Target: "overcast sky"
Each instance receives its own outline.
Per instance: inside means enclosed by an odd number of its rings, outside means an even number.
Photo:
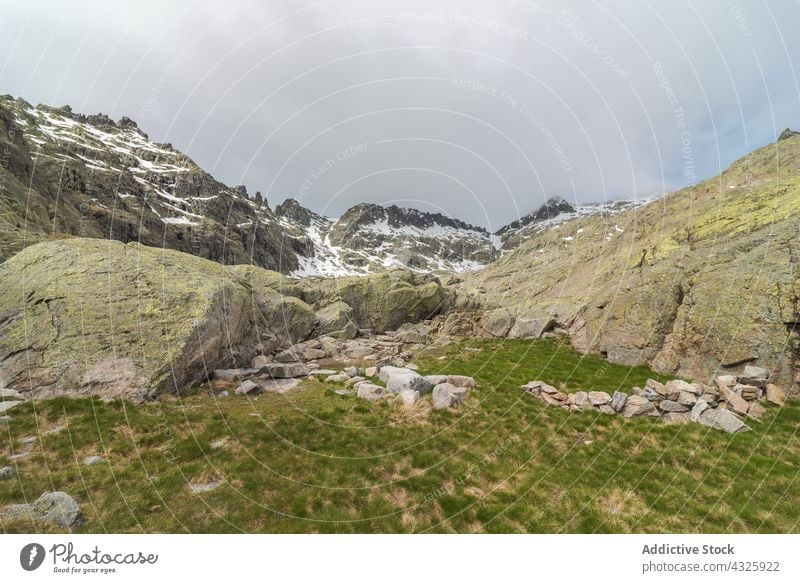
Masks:
[[[773,141],[786,126],[800,127],[800,85],[794,61],[800,61],[800,4],[795,0],[768,2],[744,1],[580,2],[363,0],[240,2],[141,2],[4,0],[0,5],[0,92],[51,105],[70,104],[76,111],[132,117],[153,140],[172,143],[223,182],[261,191],[273,206],[291,195],[314,210],[334,217],[357,202],[394,203],[442,212],[494,230],[555,196],[583,202],[659,194],[714,175],[744,153]]]

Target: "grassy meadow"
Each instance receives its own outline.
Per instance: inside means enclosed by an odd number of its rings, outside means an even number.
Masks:
[[[76,532],[241,532],[408,533],[796,532],[800,531],[800,405],[792,400],[782,409],[769,405],[767,414],[748,433],[729,435],[694,424],[669,425],[648,419],[626,419],[590,411],[571,413],[550,408],[517,387],[537,378],[568,390],[630,390],[650,377],[666,380],[645,367],[625,367],[574,352],[567,342],[559,341],[475,340],[432,349],[414,360],[424,374],[467,374],[481,383],[460,410],[434,411],[427,396],[410,412],[388,402],[371,403],[333,392],[343,386],[309,378],[287,395],[265,394],[255,398],[217,397],[219,387],[200,386],[186,396],[145,404],[82,398],[41,399],[12,409],[10,425],[0,428],[0,466],[15,466],[19,475],[0,483],[0,506],[34,500],[46,491],[63,490],[79,501],[86,521]],[[18,520],[2,523],[4,532],[54,532],[53,527]],[[101,454],[105,461],[86,467],[83,458]],[[191,489],[216,482],[219,486],[203,493]],[[22,451],[30,454],[14,461],[9,457]]]

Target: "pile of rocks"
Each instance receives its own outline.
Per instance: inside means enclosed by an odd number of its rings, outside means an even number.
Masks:
[[[723,375],[716,378],[713,386],[674,380],[664,383],[649,378],[644,388],[634,387],[630,395],[617,391],[612,395],[602,391],[580,391],[568,394],[542,381],[533,381],[520,387],[550,405],[574,411],[580,411],[594,409],[610,415],[618,414],[624,417],[654,417],[670,423],[681,423],[696,422],[711,428],[731,433],[746,431],[751,428],[744,422],[744,418],[757,420],[766,412],[760,401],[765,400],[777,405],[783,405],[786,397],[784,391],[769,381],[769,372],[760,367],[746,366],[741,376]]]

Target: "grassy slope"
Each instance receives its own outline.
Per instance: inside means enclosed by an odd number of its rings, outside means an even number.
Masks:
[[[800,518],[797,489],[800,405],[792,402],[782,409],[770,407],[764,421],[748,433],[731,436],[693,425],[669,426],[647,420],[627,420],[589,412],[571,414],[549,408],[522,393],[516,386],[537,378],[573,389],[628,390],[653,375],[647,369],[616,366],[596,357],[583,357],[558,341],[480,341],[471,345],[484,348],[480,353],[464,350],[464,344],[441,349],[420,361],[424,371],[473,374],[483,386],[456,412],[431,411],[428,397],[412,414],[387,403],[373,404],[334,394],[331,385],[310,379],[289,396],[265,395],[253,400],[212,398],[202,390],[186,399],[135,406],[118,401],[108,404],[86,399],[52,399],[16,408],[9,428],[0,428],[0,465],[7,465],[11,449],[32,449],[33,455],[17,462],[21,477],[1,484],[0,505],[34,499],[46,490],[63,489],[78,499],[88,520],[80,532],[690,532],[797,532]],[[186,482],[211,480],[222,476],[228,483],[206,494],[190,494]],[[104,452],[110,462],[88,467],[79,462],[84,456]],[[28,531],[42,527],[18,522],[4,525],[6,531]],[[212,451],[210,442],[227,436],[230,446]],[[19,438],[42,434],[41,442],[25,447]],[[65,431],[47,436],[46,429],[65,424]]]

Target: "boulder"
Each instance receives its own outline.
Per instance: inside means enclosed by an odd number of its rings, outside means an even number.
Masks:
[[[692,408],[698,400],[698,398],[695,394],[684,391],[682,391],[678,394],[677,401],[678,403],[685,406]]]
[[[731,388],[736,384],[737,380],[734,375],[718,375],[715,380],[715,384],[718,390],[723,386]]]
[[[377,367],[372,366],[370,367],[366,367],[364,371],[365,376],[369,377],[373,377],[377,375]]]
[[[749,407],[747,413],[747,417],[758,420],[766,413],[766,409],[762,405],[756,401],[754,401],[749,404]]]
[[[628,397],[622,410],[622,415],[627,418],[643,416],[657,416],[659,415],[655,405],[645,397],[634,395]]]
[[[316,316],[318,322],[316,333],[320,335],[327,335],[336,338],[355,338],[358,334],[358,325],[353,321],[354,315],[353,309],[348,304],[343,301],[336,301],[331,304],[317,311]]]
[[[542,381],[532,381],[522,386],[526,391],[535,394],[543,393],[552,395],[558,392],[558,389]]]
[[[235,393],[238,395],[251,395],[258,394],[261,390],[258,384],[252,380],[245,380],[236,388]]]
[[[490,336],[501,337],[506,337],[514,324],[515,316],[505,309],[498,309],[487,312],[484,316],[482,323],[483,330]]]
[[[765,387],[769,379],[770,375],[769,371],[761,367],[746,365],[742,374],[738,376],[738,382],[744,384],[751,385],[762,388]]]
[[[660,382],[653,379],[648,379],[645,384],[645,388],[649,388],[651,389],[663,397],[667,397],[669,393],[664,384]]]
[[[714,409],[709,408],[701,413],[698,419],[699,423],[708,427],[730,433],[736,433],[751,430],[737,415],[728,410],[720,408]]]
[[[391,366],[383,366],[379,373],[379,377],[385,384],[388,391],[396,394],[404,390],[412,390],[420,392],[421,395],[430,392],[432,387],[429,381],[424,377],[411,369]]]
[[[258,368],[237,368],[235,369],[215,369],[213,372],[213,379],[223,381],[239,381],[246,377],[251,376],[257,373],[262,369]]]
[[[24,517],[49,523],[59,527],[70,529],[80,526],[84,520],[80,508],[73,498],[64,492],[52,492],[44,494],[31,504],[18,504],[9,506],[0,513],[0,518],[7,518]]]
[[[431,385],[431,386],[435,386],[444,382],[448,382],[448,375],[426,375],[425,378]],[[453,384],[455,383],[450,383]]]
[[[598,406],[605,405],[611,402],[611,396],[607,393],[603,391],[589,391],[588,396],[589,402],[594,406]]]
[[[276,354],[274,360],[279,363],[291,363],[303,360],[302,351],[298,350],[294,348],[290,348]],[[261,366],[265,366],[269,361],[265,361]]]
[[[555,324],[555,320],[551,316],[544,315],[540,317],[526,316],[520,316],[516,317],[511,327],[505,335],[510,338],[514,338],[529,339],[540,338],[544,332],[548,330]]]
[[[344,374],[345,374],[350,377],[355,377],[361,375],[361,371],[358,367],[352,366],[344,368]]]
[[[432,396],[434,409],[452,408],[464,402],[469,394],[469,389],[465,387],[457,387],[449,383],[443,383],[434,387]]]
[[[604,404],[599,406],[598,405],[598,410],[605,414],[612,415],[616,414],[617,412],[613,407],[608,404]]]
[[[669,424],[680,424],[689,423],[691,419],[691,415],[689,411],[683,412],[674,412],[670,411],[663,414],[661,418],[662,422]]]
[[[294,388],[300,383],[300,380],[296,378],[290,379],[258,379],[257,381],[260,388],[265,392],[283,395],[287,393]]]
[[[343,373],[331,375],[326,378],[326,382],[332,382],[343,383],[349,380],[350,378],[349,376]]]
[[[626,394],[619,391],[615,391],[612,397],[611,403],[610,405],[614,411],[618,413],[622,411],[625,405],[627,398]]]
[[[675,379],[667,382],[665,385],[665,389],[669,395],[674,395],[676,399],[679,392],[686,392],[696,396],[700,396],[703,392],[702,388],[698,386],[679,379]]]
[[[404,390],[399,393],[397,399],[404,407],[409,408],[413,407],[420,398],[420,393],[417,391],[408,390]]]
[[[766,386],[766,399],[771,403],[775,404],[779,406],[783,406],[785,402],[786,398],[785,392],[775,384],[769,383]]]
[[[8,466],[0,468],[0,480],[5,480],[13,478],[16,474],[15,468]]]
[[[276,363],[267,365],[262,371],[267,373],[271,377],[275,379],[295,378],[299,377],[308,376],[309,371],[307,364],[296,362],[294,363]]]
[[[584,391],[578,391],[571,395],[571,403],[580,408],[588,408],[590,405],[589,394]]]
[[[477,384],[474,378],[466,376],[460,375],[447,375],[447,382],[458,387],[463,387],[473,389],[477,387]]]
[[[269,357],[265,355],[256,355],[251,361],[251,368],[254,369],[259,370],[268,365],[270,361]]]
[[[742,397],[745,401],[754,401],[760,399],[762,395],[762,389],[758,387],[751,385],[738,384],[734,386],[733,392]]]
[[[409,331],[396,335],[395,340],[401,343],[408,344],[427,344],[430,342],[430,338],[426,335],[419,332],[413,331]]]

